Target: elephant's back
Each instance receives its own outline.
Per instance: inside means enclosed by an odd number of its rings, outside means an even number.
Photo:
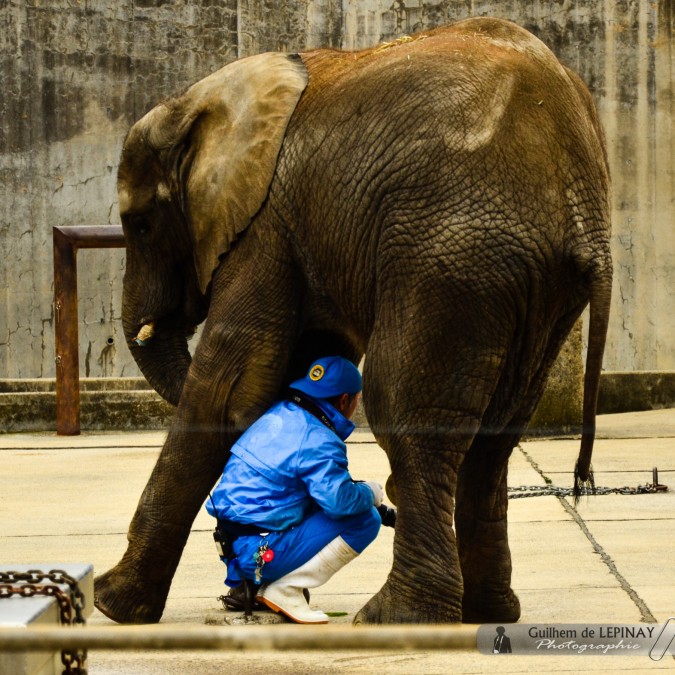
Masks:
[[[311,257],[317,278],[352,279],[372,288],[373,276],[359,276],[348,269],[358,261],[365,270],[382,272],[390,260],[392,268],[401,268],[401,260],[409,260],[412,268],[429,256],[446,256],[454,275],[458,265],[453,259],[457,241],[470,252],[463,259],[469,267],[488,259],[507,249],[523,268],[543,250],[564,251],[571,223],[605,218],[607,177],[601,141],[588,113],[588,101],[554,55],[534,36],[511,23],[489,19],[473,19],[362,52],[319,50],[301,55],[309,74],[309,82],[289,125],[278,171],[294,186],[299,241],[307,252],[315,233],[321,231],[321,245]],[[368,288],[358,287],[357,293],[369,297]],[[349,296],[349,283],[339,292]]]
[[[499,146],[510,140],[513,144],[550,146],[556,140],[573,147],[598,144],[597,130],[586,125],[588,93],[581,81],[563,67],[546,45],[528,31],[508,21],[479,17],[404,38],[369,49],[355,52],[321,49],[301,55],[309,74],[309,82],[294,116],[304,131],[311,126],[317,133],[346,124],[367,126],[370,138],[378,133],[385,136],[391,123],[401,131],[391,146],[415,140],[415,134],[442,138],[448,150],[454,153],[471,153],[491,144],[502,131]]]
[[[476,199],[497,187],[507,201],[514,193],[530,192],[535,202],[545,193],[564,193],[566,183],[608,184],[603,142],[590,96],[579,78],[568,72],[542,42],[527,31],[509,22],[484,18],[467,20],[394,43],[359,52],[319,50],[301,55],[309,73],[309,82],[286,132],[303,171],[311,164],[321,173],[338,173],[340,184],[349,185],[344,176],[355,173],[371,186],[371,194],[382,208],[400,191],[430,191],[435,201],[462,186],[462,193],[477,192]]]

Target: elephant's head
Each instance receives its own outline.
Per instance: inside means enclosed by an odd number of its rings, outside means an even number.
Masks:
[[[222,257],[247,226],[265,201],[288,122],[307,83],[307,73],[299,57],[269,52],[232,63],[194,85],[182,95],[157,106],[133,126],[125,142],[118,174],[118,197],[127,250],[127,264],[124,282],[123,313],[124,331],[134,357],[150,384],[167,400],[177,405],[191,360],[186,341],[206,315],[212,275]]]

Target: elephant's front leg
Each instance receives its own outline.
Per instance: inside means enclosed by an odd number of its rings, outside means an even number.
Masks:
[[[224,466],[229,448],[243,430],[275,399],[285,374],[292,340],[296,332],[294,299],[297,295],[288,274],[273,269],[274,283],[269,283],[263,268],[259,269],[241,282],[230,275],[218,279],[204,333],[196,351],[167,440],[139,503],[128,533],[128,548],[118,565],[95,580],[95,600],[97,607],[110,618],[123,623],[157,622],[161,617],[171,582],[195,517]]]
[[[95,579],[95,604],[102,613],[119,623],[152,623],[160,620],[173,577],[194,520],[206,494],[217,478],[219,469],[225,461],[228,436],[214,419],[200,418],[207,429],[198,430],[197,419],[179,408],[174,423],[138,505],[127,535],[128,547],[120,562],[113,568]]]
[[[463,621],[472,623],[495,622],[516,622],[520,615],[520,602],[511,587],[512,564],[508,540],[507,515],[508,500],[507,489],[507,475],[508,461],[515,439],[511,434],[477,436],[465,459],[460,471],[457,492],[456,526],[461,566],[464,583],[463,612]]]

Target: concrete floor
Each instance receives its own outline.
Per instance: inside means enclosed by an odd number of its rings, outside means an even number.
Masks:
[[[549,496],[510,501],[509,524],[514,571],[513,585],[522,603],[521,623],[615,623],[662,622],[675,615],[675,411],[671,410],[600,416],[594,459],[597,486],[617,487],[651,483],[653,466],[658,467],[660,482],[671,487],[668,493],[630,496],[614,495],[585,498],[575,510],[570,500]],[[15,564],[35,564],[39,569],[50,563],[89,562],[99,574],[115,564],[125,549],[127,527],[163,441],[163,433],[95,433],[67,439],[49,434],[0,435],[0,562],[5,568]],[[435,652],[286,652],[282,653],[144,652],[91,652],[88,671],[93,675],[189,673],[303,673],[354,672],[409,673],[634,672],[675,669],[675,659],[667,657],[657,663],[644,656],[513,656],[497,659],[473,651]],[[222,567],[213,548],[210,517],[204,512],[198,516],[172,587],[162,624],[194,625],[223,619],[217,597],[224,592]],[[393,532],[385,527],[376,541],[356,560],[313,594],[312,604],[326,611],[346,614],[332,619],[336,623],[350,623],[355,613],[383,583],[391,565]],[[578,440],[536,440],[522,443],[511,459],[509,485],[545,485],[544,476],[558,486],[568,487],[578,450]],[[387,458],[367,432],[358,431],[349,441],[350,468],[355,478],[387,479]],[[112,624],[96,610],[88,622],[92,625]]]

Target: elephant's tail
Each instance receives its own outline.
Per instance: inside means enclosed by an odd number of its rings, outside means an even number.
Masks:
[[[591,461],[596,428],[596,417],[600,378],[610,310],[612,276],[610,264],[596,266],[592,275],[590,302],[590,315],[588,345],[584,386],[583,411],[583,426],[580,450],[574,473],[574,499],[577,504],[584,487],[594,488],[594,482]]]

